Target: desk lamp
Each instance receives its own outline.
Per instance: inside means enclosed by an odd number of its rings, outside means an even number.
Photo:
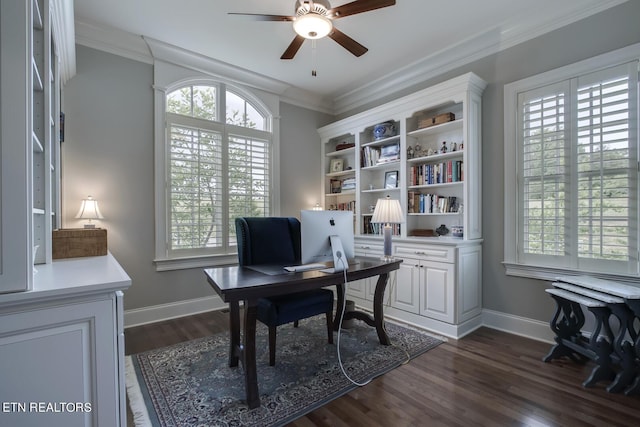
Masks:
[[[392,244],[392,237],[391,239],[392,229],[391,224],[397,224],[405,222],[401,207],[398,200],[392,199],[388,195],[383,199],[378,199],[374,211],[371,221],[373,223],[377,223],[384,224],[383,232],[384,240],[384,254],[382,259],[386,261],[391,261],[394,259],[391,248]]]
[[[97,200],[92,199],[92,196],[88,196],[88,198],[82,200],[81,206],[78,212],[75,217],[77,219],[86,219],[89,221],[84,226],[84,228],[91,229],[96,228],[95,225],[90,221],[93,219],[102,219],[104,218],[101,213],[98,206]]]

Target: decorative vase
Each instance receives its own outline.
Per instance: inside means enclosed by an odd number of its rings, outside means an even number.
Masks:
[[[436,229],[436,233],[440,236],[441,236],[445,235],[449,233],[449,230],[444,223]]]
[[[374,139],[377,140],[397,135],[396,134],[396,127],[394,122],[388,121],[389,122],[380,123],[375,125],[373,131]]]

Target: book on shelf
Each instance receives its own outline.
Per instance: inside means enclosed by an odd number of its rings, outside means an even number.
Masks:
[[[427,185],[458,182],[463,182],[463,161],[459,160],[448,160],[450,161],[432,164],[424,164],[411,166],[409,170],[409,179],[410,185]]]
[[[372,223],[371,221],[372,215],[367,215],[363,217],[363,234],[372,235],[383,235],[383,230],[384,224],[378,223]],[[392,235],[401,235],[401,224],[391,224],[392,230]]]
[[[355,178],[347,178],[343,180],[342,181],[341,186],[341,190],[344,191],[351,190],[355,190],[356,186],[356,182]]]
[[[380,156],[376,162],[376,164],[382,164],[391,162],[396,161],[400,159],[400,148],[399,143],[396,143],[387,145],[381,147],[380,152]]]
[[[408,213],[454,213],[458,212],[459,205],[456,196],[443,196],[432,194],[424,194],[414,191],[410,191],[408,194]]]
[[[356,203],[354,199],[353,201],[346,202],[334,204],[329,205],[329,206],[328,210],[332,210],[347,211],[355,212]]]
[[[379,160],[381,151],[379,147],[370,147],[368,146],[363,148],[361,151],[361,166],[366,167],[375,166]]]

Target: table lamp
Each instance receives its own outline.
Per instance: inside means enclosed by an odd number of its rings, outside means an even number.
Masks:
[[[96,228],[95,225],[91,221],[94,219],[104,219],[99,209],[97,201],[92,198],[92,196],[88,196],[88,198],[82,200],[81,206],[78,212],[75,217],[77,219],[87,219],[88,221],[84,226],[84,228],[89,229]]]
[[[392,261],[394,258],[391,251],[392,241],[391,235],[392,233],[392,229],[391,224],[397,224],[405,222],[401,207],[399,201],[394,199],[390,199],[390,195],[383,199],[378,199],[374,211],[371,221],[373,223],[377,223],[384,224],[383,230],[384,242],[384,254],[382,259],[386,261]]]

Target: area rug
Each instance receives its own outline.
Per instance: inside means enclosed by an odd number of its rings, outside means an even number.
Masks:
[[[333,345],[327,343],[325,317],[319,316],[301,321],[297,329],[290,324],[277,327],[276,366],[268,366],[268,329],[258,322],[256,339],[258,379],[261,407],[249,410],[246,404],[242,365],[234,368],[228,367],[228,333],[219,334],[133,355],[126,358],[126,379],[127,391],[136,426],[279,426],[291,421],[358,387],[354,382],[362,384],[397,367],[415,357],[439,345],[442,341],[421,331],[387,322],[385,327],[393,345],[387,346],[380,345],[375,330],[359,321],[339,335],[341,368],[337,355],[337,333]]]

